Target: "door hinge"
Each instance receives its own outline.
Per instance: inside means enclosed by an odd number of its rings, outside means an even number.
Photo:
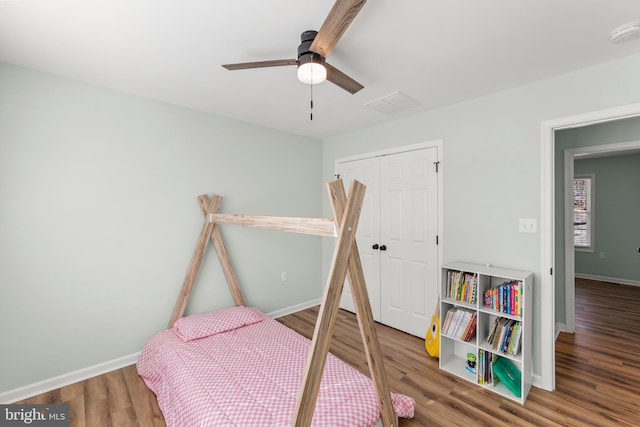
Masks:
[[[439,165],[440,161],[433,162],[434,166],[435,164],[435,169],[436,173],[438,173],[439,167]]]
[[[436,245],[440,244],[439,243],[439,237],[440,236],[436,235]]]
[[[550,275],[553,275],[553,268],[550,268]]]

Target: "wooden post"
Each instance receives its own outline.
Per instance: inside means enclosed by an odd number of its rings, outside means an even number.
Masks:
[[[215,248],[224,273],[235,304],[237,306],[244,306],[245,304],[244,300],[237,278],[233,269],[223,240],[219,228],[214,221],[211,230],[210,236]],[[209,221],[209,215],[207,211],[207,207],[209,200],[207,195],[202,195],[198,197],[202,212],[205,217],[205,221]],[[219,199],[219,204],[223,198],[214,194],[213,199]]]
[[[328,279],[325,289],[313,336],[302,383],[299,391],[297,403],[291,425],[295,427],[305,427],[311,425],[317,397],[335,323],[339,303],[347,272],[349,256],[354,241],[362,205],[364,198],[365,186],[355,180],[351,186],[343,217],[341,221],[335,218],[335,223],[339,225],[338,236]]]
[[[214,224],[209,222],[206,217],[195,247],[183,284],[172,313],[168,327],[171,328],[176,321],[183,316],[190,295],[210,237]],[[213,197],[206,209],[207,214],[216,212],[220,207],[221,197]]]
[[[349,254],[348,275],[361,337],[364,345],[369,371],[377,394],[383,427],[397,426],[398,420],[392,405],[390,392],[384,367],[382,354],[380,348],[370,304],[363,270],[356,241],[354,240]],[[334,216],[337,222],[341,220],[344,214],[346,197],[343,183],[339,180],[326,184]]]

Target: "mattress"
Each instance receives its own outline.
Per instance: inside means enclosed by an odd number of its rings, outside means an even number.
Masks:
[[[182,318],[172,328],[156,334],[145,346],[137,363],[138,372],[155,395],[168,427],[202,426],[288,426],[293,416],[310,344],[309,340],[254,308],[235,307],[216,312]],[[370,379],[330,353],[327,358],[312,422],[313,426],[374,426],[380,417],[375,390]],[[414,412],[415,400],[403,395],[392,393],[393,409],[399,417],[411,418]]]

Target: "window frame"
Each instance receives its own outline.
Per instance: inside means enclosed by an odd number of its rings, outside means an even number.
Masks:
[[[574,175],[572,182],[572,205],[575,205],[575,181],[582,179],[589,179],[589,189],[586,195],[587,203],[587,209],[583,211],[574,209],[572,215],[572,220],[574,241],[573,242],[574,250],[581,252],[595,252],[595,173],[582,173]],[[577,245],[575,238],[576,234],[575,223],[575,218],[576,212],[584,212],[587,217],[587,233],[588,245]]]

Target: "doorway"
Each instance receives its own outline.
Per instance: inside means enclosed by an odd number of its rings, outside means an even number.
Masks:
[[[571,333],[575,333],[575,253],[573,241],[573,220],[572,211],[573,201],[571,187],[574,175],[576,159],[591,159],[601,157],[636,154],[640,153],[640,140],[633,141],[578,147],[565,150],[564,159],[564,280],[565,320],[564,325],[559,326],[559,331]]]
[[[541,123],[541,221],[540,225],[541,269],[541,299],[542,303],[541,312],[541,377],[538,382],[541,388],[551,391],[555,389],[555,341],[558,333],[555,320],[555,277],[554,273],[555,261],[555,180],[555,132],[559,130],[586,126],[640,116],[640,104],[632,104],[619,107],[545,121]]]

